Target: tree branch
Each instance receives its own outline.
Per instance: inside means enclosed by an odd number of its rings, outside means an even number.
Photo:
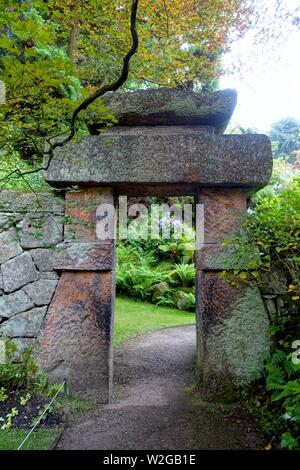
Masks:
[[[133,55],[137,52],[138,48],[138,36],[136,28],[137,14],[139,0],[133,0],[131,10],[131,15],[130,26],[132,41],[132,45],[130,49],[126,55],[123,60],[123,67],[120,75],[118,79],[114,82],[108,85],[105,85],[101,87],[93,94],[87,98],[77,107],[72,116],[70,133],[68,137],[62,141],[54,143],[51,148],[50,154],[55,148],[64,146],[68,142],[75,136],[76,132],[76,123],[78,116],[80,112],[87,109],[94,101],[108,92],[113,91],[117,91],[126,81],[128,77],[129,71],[129,67],[130,61]]]

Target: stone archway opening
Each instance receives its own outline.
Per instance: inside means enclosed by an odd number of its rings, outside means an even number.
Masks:
[[[95,230],[99,214],[96,209],[104,204],[116,208],[119,195],[136,196],[177,196],[194,194],[196,203],[204,207],[204,240],[196,252],[197,334],[197,368],[200,388],[207,399],[228,399],[236,394],[240,385],[251,380],[253,373],[261,364],[261,354],[269,348],[268,320],[259,292],[242,281],[236,289],[219,274],[224,270],[235,270],[232,253],[222,246],[223,239],[238,230],[247,207],[248,192],[254,192],[269,182],[272,166],[272,155],[270,140],[265,135],[222,135],[234,108],[237,96],[233,90],[200,95],[180,90],[159,89],[110,96],[107,102],[119,119],[119,125],[95,136],[91,136],[56,150],[46,174],[46,180],[53,186],[66,189],[66,216],[69,222],[65,227],[65,241],[55,249],[54,268],[62,273],[52,302],[49,308],[39,352],[39,362],[53,380],[68,378],[72,391],[89,395],[102,402],[109,400],[112,384],[112,345],[115,287],[115,240],[111,237],[100,241]],[[108,210],[104,217],[114,218],[114,212]]]

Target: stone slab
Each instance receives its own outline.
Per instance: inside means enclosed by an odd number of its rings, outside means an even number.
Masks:
[[[15,229],[11,229],[0,232],[0,264],[4,262],[21,254],[23,251],[18,241],[17,240],[17,233]]]
[[[264,186],[270,179],[272,168],[272,153],[270,139],[264,135],[216,135],[200,132],[195,128],[187,128],[183,126],[165,128],[157,126],[152,128],[113,128],[98,136],[89,136],[76,143],[72,142],[61,148],[56,149],[54,156],[45,175],[46,181],[55,186],[68,186],[73,185],[86,186],[109,185],[115,187],[122,187],[122,185],[138,185],[142,188],[146,185],[175,185],[180,188],[184,184],[192,185],[195,189],[201,186],[211,186],[257,188]]]
[[[29,253],[26,252],[12,259],[7,261],[1,266],[3,278],[4,287],[4,291],[8,293],[12,292],[22,287],[27,284],[39,279],[39,274],[35,266]]]
[[[81,190],[71,191],[66,191],[66,201],[65,208],[67,219],[69,223],[65,223],[64,236],[64,241],[79,241],[88,242],[97,240],[97,234],[96,227],[99,220],[98,207],[103,204],[107,205],[108,203],[112,208],[114,205],[114,197],[112,189],[107,187],[103,188],[98,187],[92,188],[87,187]],[[112,219],[110,224],[114,224],[114,219]]]
[[[102,98],[103,102],[118,121],[118,126],[134,126],[191,125],[212,126],[216,132],[221,133],[225,130],[235,108],[237,101],[237,94],[236,90],[230,89],[221,90],[210,93],[197,93],[177,88],[170,88],[162,87],[157,89],[139,90],[127,93],[109,93]],[[93,133],[99,132],[103,124],[96,122],[90,125],[90,128]]]
[[[38,193],[13,190],[0,190],[0,212],[5,212],[12,213],[10,212],[22,213],[35,212],[33,213],[42,212],[57,214],[64,214],[64,202],[63,198],[50,192],[48,193]]]
[[[247,194],[243,189],[237,188],[201,188],[199,192],[196,196],[196,204],[202,204],[204,208],[204,244],[211,244],[215,243],[220,244],[228,237],[239,231],[247,208]]]
[[[0,332],[6,336],[13,338],[18,337],[25,337],[30,338],[37,337],[40,331],[45,315],[46,315],[47,307],[42,307],[40,308],[35,308],[31,310],[18,314],[1,324],[0,328]]]
[[[30,253],[37,268],[42,272],[48,272],[52,270],[53,269],[52,256],[52,251],[49,249],[38,248],[36,249],[31,249]]]
[[[112,375],[112,337],[114,290],[114,272],[64,272],[61,277],[54,298],[48,311],[44,331],[37,356],[41,367],[48,375],[51,381],[59,382],[67,378],[70,389],[73,393],[78,393],[87,398],[92,397],[95,401],[106,402],[109,397]]]
[[[57,283],[57,281],[55,280],[39,279],[39,280],[25,286],[23,289],[33,301],[36,306],[40,306],[47,305],[51,302]]]
[[[27,294],[21,290],[7,295],[0,296],[0,312],[2,317],[9,318],[17,314],[30,309],[34,307],[33,301],[29,298]]]
[[[63,223],[61,217],[56,216],[52,217],[48,216],[44,217],[36,217],[36,215],[32,216],[28,215],[18,225],[20,229],[19,233],[21,246],[25,249],[38,248],[46,248],[55,245],[63,240]]]
[[[115,269],[115,250],[114,243],[67,243],[69,242],[58,245],[53,252],[53,266],[55,270],[88,271],[110,271]]]

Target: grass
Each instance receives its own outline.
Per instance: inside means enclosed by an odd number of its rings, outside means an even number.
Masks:
[[[192,312],[187,312],[167,307],[158,306],[148,303],[125,298],[116,297],[115,316],[114,341],[114,345],[117,345],[125,341],[130,338],[146,332],[157,330],[163,328],[174,326],[193,324],[195,323],[195,314]]]
[[[33,432],[23,446],[21,450],[48,450],[52,448],[61,431],[59,428],[54,428],[50,429],[42,429],[36,432]],[[19,446],[28,433],[28,430],[15,430],[11,429],[6,431],[0,431],[0,450],[16,450]]]

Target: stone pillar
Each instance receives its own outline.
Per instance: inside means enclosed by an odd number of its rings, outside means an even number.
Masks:
[[[109,188],[86,188],[80,191],[66,192],[66,209],[65,242],[54,250],[54,269],[62,271],[56,292],[48,311],[43,336],[40,343],[39,362],[52,381],[61,381],[67,377],[71,391],[100,402],[106,402],[109,398],[112,379],[112,342],[115,287],[115,239],[98,240],[96,234],[97,219],[109,217],[109,222],[114,226],[114,215],[106,213],[97,213],[97,209],[100,204],[110,204],[114,207],[113,191]]]
[[[204,205],[204,245],[197,253],[196,257],[197,335],[197,372],[201,391],[205,400],[216,399],[228,401],[236,398],[240,386],[252,380],[256,371],[261,367],[261,354],[269,350],[269,322],[259,290],[247,282],[238,281],[237,286],[232,285],[221,275],[221,271],[230,270],[246,267],[246,258],[238,261],[234,254],[234,249],[226,249],[221,245],[225,237],[234,233],[239,230],[242,217],[246,210],[246,194],[242,189],[234,188],[206,188],[200,190],[196,198],[196,202]]]

